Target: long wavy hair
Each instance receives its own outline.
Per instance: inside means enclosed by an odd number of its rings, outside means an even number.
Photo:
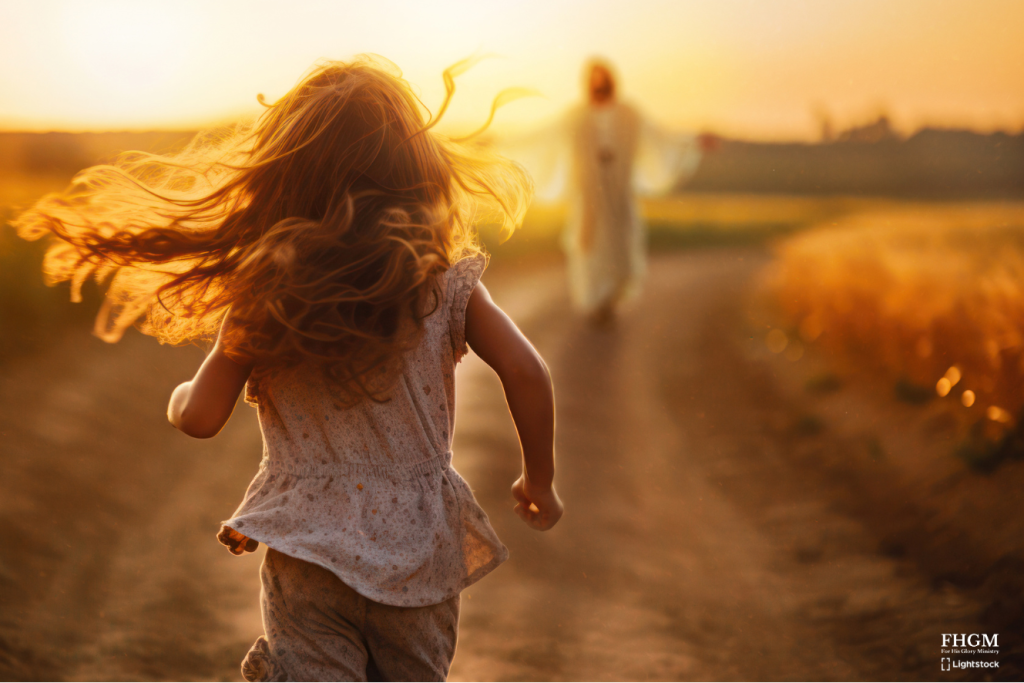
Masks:
[[[474,225],[477,220],[498,220],[510,232],[520,223],[532,193],[532,183],[521,167],[481,148],[446,138],[431,131],[454,93],[454,77],[470,65],[467,59],[444,72],[447,95],[436,117],[425,120],[424,108],[394,65],[379,58],[362,56],[351,62],[320,62],[284,97],[270,105],[252,124],[198,134],[183,151],[168,156],[128,151],[111,164],[82,170],[64,193],[45,197],[13,222],[22,238],[54,237],[43,264],[48,284],[71,281],[73,301],[90,275],[108,287],[96,323],[96,335],[115,343],[132,324],[163,342],[177,344],[214,337],[230,310],[220,335],[228,356],[264,370],[313,360],[322,363],[347,400],[383,399],[397,377],[403,355],[417,344],[425,318],[438,305],[437,277],[458,259],[480,253]]]

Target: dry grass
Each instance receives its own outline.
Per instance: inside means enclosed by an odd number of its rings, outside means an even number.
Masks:
[[[83,305],[71,304],[67,287],[52,288],[44,285],[41,266],[45,244],[41,242],[28,243],[18,238],[7,222],[16,215],[18,207],[27,207],[44,194],[64,189],[69,179],[58,175],[48,176],[16,175],[0,175],[0,362],[10,357],[39,347],[63,325],[70,322],[85,325],[95,311],[95,303],[92,299]]]
[[[642,203],[644,216],[651,223],[704,224],[721,226],[724,230],[736,225],[751,225],[810,224],[829,219],[837,215],[897,205],[898,203],[869,198],[753,194],[687,193],[683,195],[646,199]]]
[[[901,207],[849,216],[794,237],[779,246],[769,285],[792,334],[854,358],[860,364],[889,374],[894,381],[931,388],[944,401],[955,402],[966,421],[997,437],[1014,425],[1024,405],[1024,204],[952,205],[933,204]]]
[[[70,179],[61,175],[38,176],[19,174],[4,175],[0,174],[0,207],[6,207],[12,211],[19,208],[27,208],[46,193],[63,190],[67,185]]]

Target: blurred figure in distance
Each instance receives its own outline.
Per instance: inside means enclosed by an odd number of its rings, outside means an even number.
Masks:
[[[611,324],[620,305],[638,294],[646,265],[646,231],[637,204],[637,194],[659,194],[674,188],[694,173],[704,152],[713,150],[718,141],[712,136],[671,133],[661,130],[631,105],[618,99],[616,74],[610,64],[596,58],[588,63],[584,71],[585,102],[572,108],[552,126],[501,146],[507,155],[523,163],[533,173],[539,196],[551,199],[560,195],[568,202],[568,215],[562,243],[567,255],[569,285],[574,304],[598,326]]]

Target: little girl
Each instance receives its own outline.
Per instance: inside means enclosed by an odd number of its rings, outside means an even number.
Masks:
[[[261,465],[242,503],[217,536],[235,555],[269,546],[261,571],[264,630],[241,666],[246,680],[445,680],[455,652],[460,593],[508,557],[464,479],[451,467],[456,365],[470,346],[500,377],[523,448],[523,475],[512,485],[516,513],[535,530],[551,529],[563,512],[553,481],[553,392],[544,362],[479,281],[486,264],[472,226],[486,210],[512,229],[522,218],[532,187],[518,165],[434,135],[407,83],[383,61],[361,58],[352,63],[322,63],[249,127],[199,137],[173,157],[129,152],[112,165],[86,169],[63,195],[45,198],[15,222],[23,237],[56,236],[44,266],[50,282],[71,280],[73,299],[89,275],[110,283],[96,324],[99,336],[115,342],[132,323],[166,343],[216,337],[216,343],[192,381],[179,385],[172,394],[167,416],[175,427],[196,438],[214,437],[227,421],[244,386],[246,400],[257,407],[265,446]],[[444,74],[450,100],[456,66]]]

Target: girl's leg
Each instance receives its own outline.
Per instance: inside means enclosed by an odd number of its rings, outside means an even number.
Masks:
[[[367,681],[368,651],[359,627],[365,621],[367,601],[325,569],[268,548],[261,572],[262,587],[261,600],[265,637],[258,640],[241,666],[245,680],[279,681],[284,680],[311,681],[318,680]]]
[[[370,653],[382,680],[399,681],[445,681],[455,654],[461,598],[457,595],[447,601],[436,605],[414,608],[396,607],[366,600],[366,617],[363,632]]]

